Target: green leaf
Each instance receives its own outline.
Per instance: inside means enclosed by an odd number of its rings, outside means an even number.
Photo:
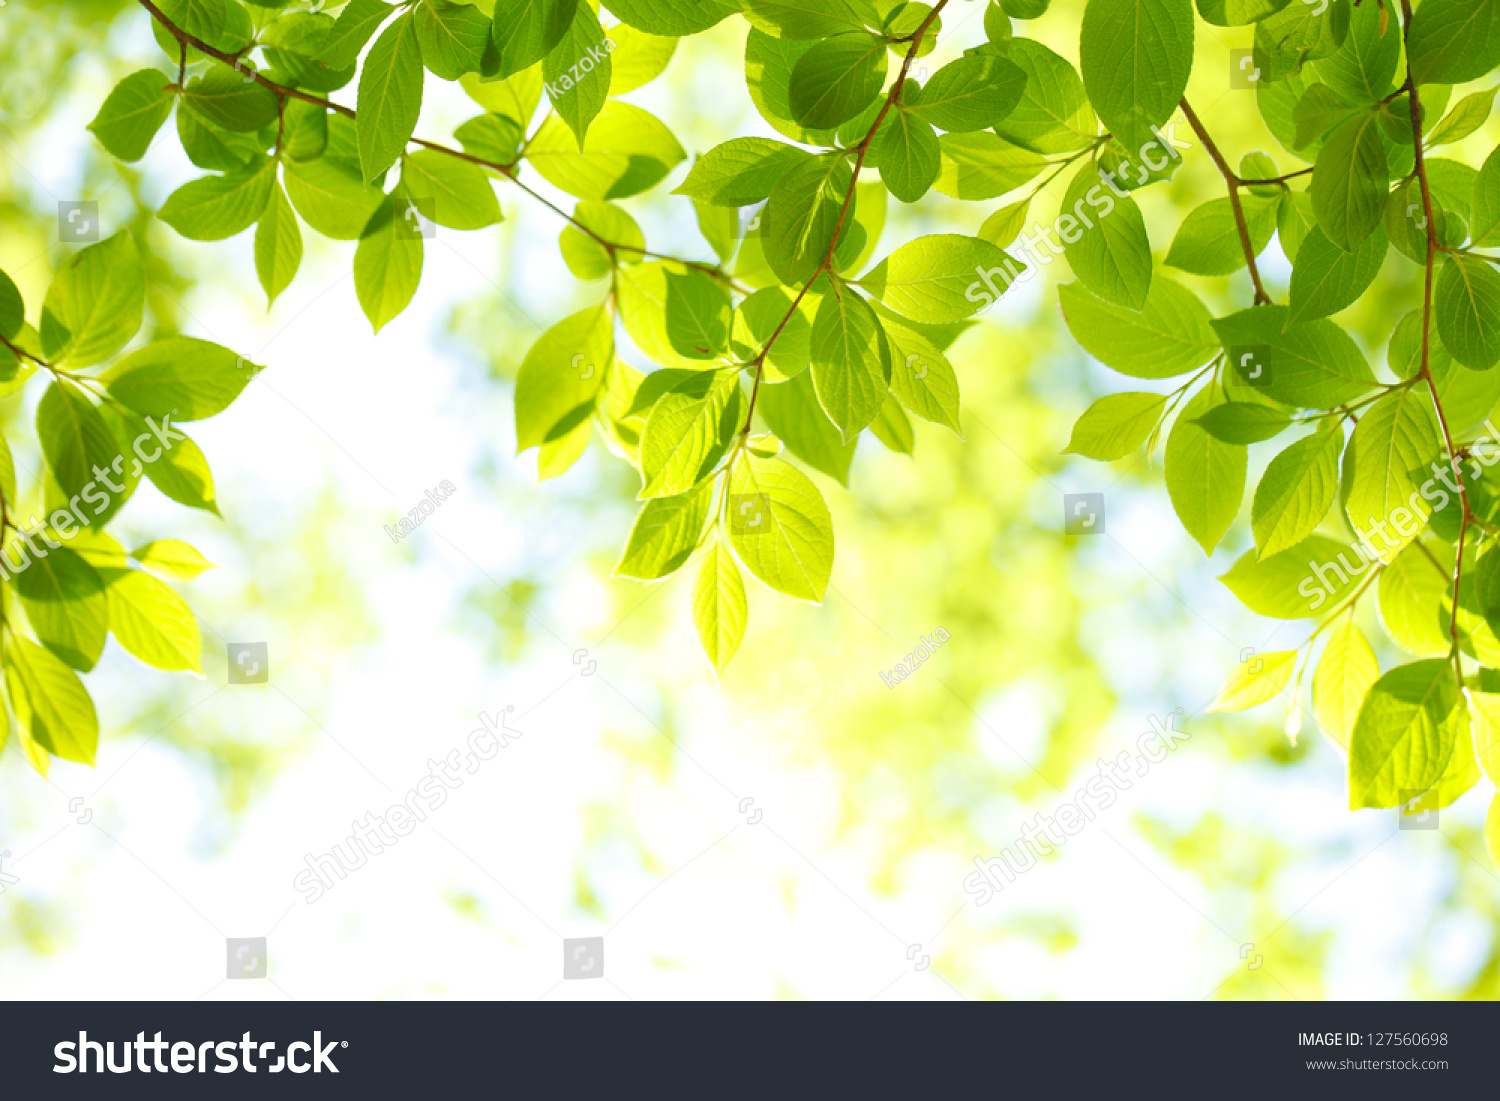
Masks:
[[[1290,414],[1271,406],[1252,402],[1230,402],[1216,406],[1197,419],[1197,423],[1217,439],[1227,443],[1245,445],[1270,439],[1290,426]]]
[[[1245,253],[1230,199],[1214,199],[1199,206],[1184,219],[1174,238],[1165,261],[1167,265],[1196,274],[1214,276],[1231,274],[1246,265]],[[1276,229],[1277,201],[1248,195],[1241,200],[1253,253],[1258,256],[1268,244]]]
[[[260,216],[255,237],[254,254],[257,273],[260,283],[268,298],[268,307],[291,281],[300,265],[303,249],[302,237],[295,213],[282,187],[278,184],[274,187],[271,199]]]
[[[1350,11],[1348,32],[1339,50],[1316,64],[1318,75],[1330,87],[1353,104],[1375,104],[1382,100],[1392,88],[1401,52],[1399,28],[1388,12],[1375,5],[1359,4]]]
[[[1153,129],[1171,117],[1186,88],[1193,56],[1193,12],[1190,0],[1088,0],[1081,23],[1080,68],[1089,98],[1107,130],[1129,150],[1138,150],[1154,139]]]
[[[271,201],[276,184],[276,161],[262,158],[259,163],[219,176],[207,176],[187,183],[171,194],[160,210],[159,216],[181,235],[191,240],[212,241],[222,240],[242,232],[255,223]]]
[[[1313,699],[1315,716],[1326,735],[1346,752],[1361,704],[1380,674],[1379,664],[1373,651],[1358,627],[1351,620],[1340,624],[1330,635],[1313,678]]]
[[[143,157],[153,138],[171,112],[173,99],[170,80],[157,69],[143,69],[125,78],[113,89],[88,127],[111,154],[123,161],[134,162]]]
[[[55,756],[93,766],[98,738],[97,717],[93,703],[77,674],[47,650],[23,636],[12,634],[5,671],[7,695],[18,723],[34,742]]]
[[[376,212],[364,230],[354,256],[353,269],[356,293],[363,311],[376,333],[404,309],[415,293],[420,280],[424,252],[416,208],[401,194],[391,194]]]
[[[600,202],[581,202],[576,205],[573,217],[599,237],[617,246],[614,257],[597,239],[574,225],[566,225],[560,235],[560,249],[571,271],[580,279],[591,280],[603,278],[613,269],[616,256],[620,262],[635,263],[642,258],[645,244],[644,237],[637,223],[625,212],[612,204]]]
[[[1293,112],[1293,122],[1295,127],[1294,146],[1310,155],[1316,153],[1323,137],[1341,123],[1366,113],[1350,105],[1322,82],[1310,86],[1298,101]]]
[[[912,115],[940,129],[952,132],[976,131],[995,126],[1014,111],[1026,88],[1028,78],[1026,72],[1010,60],[996,55],[970,54],[944,65],[928,81],[909,109]]]
[[[956,234],[935,234],[917,238],[895,250],[857,281],[857,285],[900,314],[921,321],[942,323],[965,319],[994,300],[981,289],[998,276],[1009,281],[1008,272],[1018,266],[1004,251],[985,240]]]
[[[608,95],[612,65],[610,53],[605,47],[605,36],[597,14],[589,4],[581,3],[576,6],[568,31],[546,55],[543,61],[544,86],[557,114],[565,121],[576,137],[580,151],[590,123],[596,118]]]
[[[1494,87],[1472,93],[1458,102],[1432,131],[1428,138],[1429,146],[1458,142],[1477,131],[1488,120],[1498,88]]]
[[[775,183],[762,217],[762,241],[766,257],[776,275],[783,283],[796,284],[809,280],[831,249],[845,199],[853,179],[847,161],[840,155],[817,157],[794,166]],[[845,218],[843,232],[847,232],[848,222]]]
[[[793,598],[821,603],[831,574],[834,551],[833,529],[829,512],[815,485],[801,472],[781,458],[765,458],[746,453],[731,467],[729,510],[730,539],[735,552],[750,572],[771,588]]]
[[[283,156],[293,161],[307,161],[321,157],[326,150],[328,142],[328,111],[320,106],[299,100],[289,100],[284,107],[284,129],[282,145]]]
[[[1199,13],[1206,22],[1225,27],[1247,25],[1264,19],[1287,6],[1290,0],[1196,0]]]
[[[309,226],[324,236],[337,240],[357,240],[385,199],[383,191],[365,185],[360,175],[357,161],[326,154],[316,159],[302,163],[290,161],[284,163],[284,183],[292,205]]]
[[[887,393],[877,417],[869,427],[870,432],[890,450],[910,456],[914,453],[915,440],[914,429],[902,406],[891,394]]]
[[[769,196],[777,180],[794,167],[813,160],[806,151],[771,139],[756,137],[739,137],[720,144],[698,159],[685,180],[673,193],[686,195],[706,203],[730,207],[741,207],[761,202]]]
[[[1317,225],[1312,212],[1311,199],[1305,192],[1287,192],[1282,196],[1278,205],[1277,216],[1278,239],[1286,256],[1294,265],[1300,254],[1300,249],[1306,238]]]
[[[1290,282],[1288,324],[1293,325],[1339,312],[1359,299],[1373,282],[1380,269],[1387,251],[1388,242],[1385,232],[1378,227],[1362,240],[1353,252],[1347,252],[1332,243],[1320,228],[1314,227],[1302,242],[1295,258]]]
[[[1131,392],[1105,396],[1092,404],[1074,425],[1070,442],[1064,453],[1074,453],[1105,461],[1113,461],[1126,457],[1142,445],[1160,420],[1167,399],[1163,395]]]
[[[485,51],[490,42],[491,22],[477,7],[466,3],[451,3],[446,0],[428,0],[415,9],[415,32],[424,66],[441,78],[447,80],[456,80],[466,73],[478,71],[482,65]]]
[[[925,335],[877,305],[876,310],[891,346],[892,356],[891,391],[909,412],[946,427],[962,438],[959,420],[959,385],[954,370],[942,351]]]
[[[736,312],[731,339],[731,352],[743,361],[750,361],[760,354],[774,333],[776,337],[764,359],[765,379],[771,382],[783,381],[805,370],[810,362],[809,344],[813,311],[807,296],[793,309],[794,295],[785,288],[775,286],[761,289],[741,301]]]
[[[1427,0],[1412,19],[1408,38],[1409,66],[1417,84],[1458,84],[1477,79],[1500,65],[1500,5],[1494,0]]]
[[[1239,509],[1244,492],[1247,461],[1246,449],[1215,438],[1194,421],[1224,400],[1219,387],[1215,383],[1202,388],[1184,407],[1168,436],[1164,452],[1165,478],[1173,507],[1188,532],[1209,555],[1227,531]]]
[[[964,201],[982,201],[1006,194],[1037,176],[1049,163],[1039,155],[986,131],[942,134],[939,141],[941,159],[939,176],[933,187],[941,193]]]
[[[694,199],[695,218],[700,232],[722,262],[727,263],[733,256],[738,246],[741,234],[739,212],[733,208],[713,206]]]
[[[408,12],[395,19],[378,37],[365,60],[358,84],[356,129],[358,142],[358,155],[364,183],[371,184],[398,159],[412,135],[420,112],[424,69],[413,16]]]
[[[0,270],[0,336],[13,341],[25,326],[24,302],[18,288],[8,275]]]
[[[654,35],[686,36],[706,30],[738,10],[739,6],[729,0],[615,0],[608,10],[626,24]]]
[[[1430,502],[1419,493],[1420,485],[1432,479],[1430,465],[1443,448],[1427,392],[1408,387],[1386,394],[1367,408],[1352,433],[1344,457],[1343,507],[1353,530],[1382,561],[1389,562],[1422,529],[1431,510]]]
[[[512,117],[496,114],[484,114],[469,120],[455,129],[454,134],[467,154],[498,164],[510,164],[519,158],[520,148],[524,137],[520,125]]]
[[[140,329],[145,303],[145,281],[140,255],[127,232],[122,231],[107,239],[85,248],[68,258],[54,277],[43,303],[39,337],[43,356],[56,365],[89,366],[102,361],[120,349]]]
[[[1039,42],[1017,37],[1010,45],[1007,57],[1028,75],[1019,104],[993,128],[1000,137],[1034,153],[1056,154],[1073,152],[1092,142],[1097,134],[1097,122],[1082,80],[1069,62]]]
[[[789,103],[789,89],[791,70],[798,60],[811,49],[814,43],[810,41],[773,37],[752,26],[746,39],[745,56],[746,84],[752,100],[762,117],[778,132],[791,139],[811,145],[832,145],[836,136],[834,130],[813,130],[803,127],[794,121]]]
[[[42,451],[66,498],[76,496],[97,481],[93,469],[117,467],[121,457],[120,448],[100,413],[81,388],[64,379],[58,379],[49,385],[37,406],[36,429]]]
[[[200,76],[189,80],[182,94],[182,104],[202,121],[223,130],[236,133],[247,133],[259,130],[276,120],[278,113],[278,102],[275,94],[249,76],[225,65],[214,63]]]
[[[713,504],[714,482],[708,479],[683,495],[652,498],[645,502],[633,525],[621,558],[614,571],[614,575],[648,581],[665,578],[683,566],[696,548]]]
[[[1452,548],[1439,544],[1413,542],[1383,569],[1377,583],[1378,608],[1381,621],[1391,639],[1404,650],[1420,657],[1447,655],[1451,644],[1446,616],[1440,619],[1440,605],[1452,589],[1451,573],[1453,558]]]
[[[1267,702],[1282,692],[1289,683],[1299,651],[1290,650],[1257,654],[1243,661],[1229,676],[1215,701],[1209,706],[1208,711],[1239,711]]]
[[[857,31],[880,24],[879,15],[867,0],[822,0],[814,6],[798,0],[739,0],[744,14],[754,27],[765,33],[793,39],[815,39]]]
[[[293,12],[284,14],[265,27],[260,36],[260,43],[266,47],[266,61],[278,72],[278,79],[287,78],[288,83],[307,91],[328,92],[344,87],[354,78],[356,67],[352,61],[337,67],[331,66],[322,59],[328,44],[338,25],[334,19],[320,12]]]
[[[872,35],[860,33],[839,35],[818,42],[797,60],[791,71],[788,92],[788,102],[793,120],[803,126],[815,129],[835,127],[859,114],[879,95],[886,76],[887,54],[883,40]]]
[[[498,76],[509,77],[542,60],[562,39],[572,26],[578,0],[496,0],[493,13],[492,37],[501,59]]]
[[[1142,379],[1171,378],[1203,365],[1220,352],[1220,342],[1207,309],[1192,292],[1163,276],[1155,276],[1140,312],[1101,300],[1076,283],[1058,288],[1065,320],[1072,335],[1089,354],[1123,374]]]
[[[541,336],[528,352],[516,377],[515,402],[517,453],[560,437],[590,416],[614,354],[610,312],[603,302],[563,319]]]
[[[1347,36],[1350,5],[1342,3],[1318,4],[1290,3],[1256,24],[1253,64],[1260,72],[1259,80],[1265,83],[1281,81],[1296,74],[1306,62],[1332,56]]]
[[[683,494],[707,478],[728,451],[745,420],[745,402],[737,369],[696,372],[664,394],[653,408],[641,435],[640,462],[644,485],[639,495],[642,499]]]
[[[938,136],[929,123],[903,106],[892,110],[878,132],[872,148],[879,166],[882,180],[896,199],[908,203],[917,202],[933,185],[941,172],[941,148]]]
[[[319,52],[321,60],[330,68],[343,69],[354,65],[365,45],[385,19],[397,9],[382,0],[352,0],[341,12]]]
[[[1220,579],[1250,610],[1267,617],[1292,620],[1311,617],[1324,608],[1332,609],[1359,584],[1361,571],[1369,565],[1352,546],[1322,535],[1315,534],[1276,554],[1258,557],[1254,550],[1246,552]]]
[[[1455,746],[1460,724],[1466,720],[1452,664],[1442,659],[1430,659],[1399,666],[1382,675],[1370,689],[1358,713],[1350,739],[1348,768],[1351,810],[1367,807],[1396,807],[1435,785],[1444,773]]]
[[[458,230],[476,230],[501,220],[501,211],[488,176],[480,167],[434,150],[421,150],[404,157],[401,184],[407,196],[437,225]]]
[[[674,54],[678,39],[675,35],[648,33],[627,24],[622,24],[610,29],[608,39],[614,43],[608,94],[621,95],[638,88],[653,80],[663,72]]]
[[[811,375],[804,372],[785,382],[762,385],[757,406],[767,425],[792,453],[808,465],[847,486],[849,469],[859,438],[857,434],[846,440],[820,405]]]
[[[207,341],[188,337],[169,337],[155,341],[124,358],[101,377],[113,397],[143,415],[178,421],[193,421],[213,416],[227,408],[248,382],[261,369],[230,350]]]
[[[1026,198],[1003,207],[989,215],[978,231],[978,236],[1003,249],[1009,247],[1016,239],[1024,227],[1026,217],[1029,209],[1030,199]]]
[[[1443,344],[1454,359],[1472,369],[1483,370],[1493,367],[1500,358],[1500,275],[1489,262],[1478,257],[1455,253],[1449,255],[1438,278],[1434,301],[1434,316]]]
[[[242,6],[229,0],[159,0],[158,7],[173,25],[209,45],[228,53],[238,52],[249,44],[253,30],[248,14]],[[175,62],[179,55],[179,44],[164,29],[159,32],[171,47],[163,46]],[[159,30],[158,25],[153,22],[153,30]]]
[[[1256,489],[1252,505],[1252,528],[1260,557],[1274,555],[1294,545],[1313,533],[1327,514],[1338,489],[1338,459],[1343,443],[1342,431],[1325,430],[1313,433],[1293,443],[1275,456],[1268,465]]]
[[[1137,311],[1144,310],[1152,282],[1151,248],[1143,216],[1133,197],[1116,194],[1100,180],[1094,165],[1086,163],[1072,180],[1063,201],[1064,212],[1058,217],[1058,234],[1064,242],[1065,255],[1077,278],[1092,292],[1109,303]]]
[[[659,183],[686,155],[672,133],[655,116],[631,104],[611,100],[606,103],[590,127],[581,152],[571,130],[559,117],[549,116],[527,146],[525,156],[541,176],[555,186],[577,198],[599,200],[623,198],[645,191]]]
[[[692,592],[693,616],[704,652],[717,672],[721,673],[741,645],[748,621],[747,599],[739,568],[728,546],[716,538],[713,547],[705,557],[695,580]]]
[[[192,581],[205,570],[216,567],[194,548],[184,542],[168,539],[149,542],[131,551],[129,555],[148,569],[178,582]]]
[[[102,652],[108,629],[107,604],[98,572],[68,547],[59,545],[34,555],[29,567],[14,575],[13,582],[28,621],[40,641],[68,665],[83,671],[92,670]],[[41,542],[41,535],[32,535],[35,542]]]
[[[1389,170],[1375,112],[1362,112],[1339,124],[1326,138],[1314,169],[1309,190],[1318,223],[1333,244],[1351,253],[1379,223],[1384,214],[1389,184]]]
[[[207,460],[196,443],[175,427],[163,427],[161,435],[168,437],[159,447],[155,442],[157,435],[146,421],[132,411],[106,406],[100,410],[114,432],[115,438],[130,442],[135,453],[131,458],[130,475],[137,479],[143,472],[166,497],[186,507],[195,508],[219,515],[213,479]]]
[[[1289,327],[1286,306],[1255,306],[1212,322],[1223,343],[1231,366],[1245,382],[1271,398],[1301,408],[1331,408],[1362,396],[1376,385],[1372,371],[1358,347],[1345,331],[1324,318]]]
[[[1473,183],[1470,225],[1472,241],[1475,246],[1492,247],[1500,243],[1500,146],[1486,157]]]
[[[727,288],[702,270],[668,262],[654,261],[633,266],[621,271],[616,284],[626,329],[644,353],[663,366],[702,367],[705,361],[717,358],[727,349],[733,308]]]
[[[155,668],[171,671],[184,670],[201,673],[201,641],[198,626],[186,603],[165,583],[140,570],[121,569],[103,571],[110,629],[125,650],[143,662]]]
[[[848,441],[877,417],[888,389],[891,372],[890,349],[878,318],[865,300],[848,288],[824,295],[813,322],[810,342],[811,372],[820,403]]]

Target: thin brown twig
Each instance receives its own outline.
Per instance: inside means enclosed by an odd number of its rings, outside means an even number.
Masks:
[[[1262,283],[1256,262],[1254,248],[1239,196],[1239,188],[1246,183],[1235,174],[1184,97],[1179,104],[1189,124],[1204,146],[1228,185],[1230,203],[1255,293],[1254,304],[1269,304],[1273,301]]]
[[[856,155],[849,186],[844,197],[828,248],[819,264],[803,283],[786,312],[752,362],[755,372],[746,418],[734,455],[725,469],[729,468],[749,435],[764,371],[765,358],[811,287],[824,272],[830,271],[841,233],[856,192],[860,172],[874,137],[887,114],[898,99],[923,38],[949,0],[939,0],[909,38],[898,40],[911,42],[900,70],[871,126],[853,151]]]
[[[174,24],[152,0],[138,1],[183,47],[184,62],[188,46],[231,67],[282,98],[291,97],[331,110],[350,119],[358,119],[356,110],[322,97],[272,80],[245,63],[245,55],[251,47],[237,53],[230,53],[212,46]],[[518,179],[516,174],[517,162],[502,163],[486,159],[435,141],[412,136],[408,142],[494,171],[601,245],[612,257],[618,252],[636,252],[631,246],[608,240]],[[732,278],[719,267],[708,263],[651,253],[655,257],[698,269],[732,285]]]

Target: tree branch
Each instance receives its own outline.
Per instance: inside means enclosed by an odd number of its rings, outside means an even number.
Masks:
[[[444,144],[413,136],[409,139],[411,143],[494,171],[601,245],[613,257],[618,251],[635,252],[695,268],[732,285],[731,277],[716,265],[636,249],[618,242],[609,241],[517,178],[517,162],[501,163],[485,159]],[[331,110],[352,120],[358,118],[355,110],[326,98],[273,81],[244,63],[244,57],[255,44],[235,55],[212,46],[174,24],[152,0],[138,1],[182,46],[184,63],[188,46],[227,65],[275,93],[280,98],[291,97]]]
[[[1273,301],[1262,283],[1255,259],[1255,252],[1238,192],[1241,185],[1247,182],[1240,179],[1229,166],[1184,96],[1179,104],[1190,126],[1203,144],[1228,185],[1230,203],[1255,293],[1254,304],[1269,304]]]

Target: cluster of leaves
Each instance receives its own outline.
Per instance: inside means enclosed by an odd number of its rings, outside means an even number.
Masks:
[[[1299,649],[1251,656],[1232,674],[1215,706],[1235,710],[1270,701],[1290,688],[1287,733],[1295,739],[1302,723],[1302,681],[1317,640],[1328,631],[1313,678],[1314,711],[1323,730],[1347,753],[1350,806],[1430,809],[1450,803],[1486,774],[1500,782],[1500,586],[1500,486],[1485,448],[1500,387],[1500,258],[1481,250],[1500,245],[1500,151],[1478,168],[1431,153],[1476,131],[1490,115],[1494,86],[1466,95],[1444,114],[1453,86],[1484,78],[1500,63],[1500,31],[1487,0],[1426,0],[1415,13],[1388,0],[1330,4],[1198,2],[1200,16],[1217,25],[1254,25],[1256,100],[1267,129],[1304,166],[1280,175],[1270,154],[1251,151],[1233,171],[1185,99],[1186,67],[1156,64],[1192,38],[1193,16],[1185,0],[1089,0],[1081,43],[1082,82],[1114,134],[1162,120],[1179,106],[1223,177],[1229,194],[1190,211],[1175,234],[1163,264],[1202,277],[1247,271],[1254,304],[1217,319],[1191,290],[1153,271],[1144,227],[1126,224],[1104,245],[1118,258],[1104,274],[1074,262],[1078,283],[1060,288],[1063,311],[1073,335],[1093,356],[1123,374],[1148,380],[1192,376],[1171,394],[1120,393],[1096,402],[1076,424],[1070,450],[1108,461],[1154,445],[1165,429],[1164,476],[1175,511],[1207,553],[1225,537],[1245,497],[1249,446],[1297,433],[1270,461],[1252,495],[1251,524],[1255,543],[1222,580],[1258,614],[1292,620],[1327,615]],[[1331,318],[1369,293],[1388,258],[1421,271],[1422,299],[1392,327],[1386,353],[1391,382],[1379,379],[1356,340]],[[1382,672],[1373,649],[1353,620],[1357,603],[1373,585],[1390,640],[1418,659]],[[1255,261],[1275,235],[1292,266],[1285,305],[1273,303]],[[1489,814],[1491,842],[1500,845],[1499,800]]]
[[[1056,227],[1076,282],[1060,288],[1066,324],[1091,355],[1133,378],[1188,380],[1172,394],[1112,394],[1078,421],[1070,450],[1111,461],[1164,437],[1167,488],[1187,530],[1210,552],[1228,532],[1243,499],[1249,445],[1310,428],[1271,462],[1251,508],[1256,546],[1225,579],[1255,611],[1287,618],[1349,612],[1376,577],[1391,637],[1423,659],[1380,676],[1371,648],[1348,619],[1335,630],[1314,678],[1318,719],[1350,755],[1352,804],[1390,806],[1419,793],[1443,803],[1474,782],[1490,750],[1482,664],[1500,665],[1488,579],[1500,563],[1500,495],[1467,470],[1468,437],[1500,396],[1500,276],[1480,248],[1500,242],[1500,160],[1476,169],[1428,152],[1474,132],[1488,117],[1493,87],[1443,110],[1453,85],[1480,79],[1500,61],[1500,27],[1487,0],[1427,0],[1416,15],[1385,0],[1169,0],[1087,0],[1077,64],[1014,31],[1012,20],[1041,17],[1047,0],[989,0],[982,42],[919,80],[912,63],[934,49],[949,0],[607,0],[609,27],[593,0],[353,0],[327,11],[266,0],[141,0],[178,78],[144,69],[115,88],[91,128],[115,156],[137,160],[173,111],[186,155],[209,173],[169,197],[160,217],[187,238],[216,241],[255,226],[256,267],[269,298],[288,286],[302,256],[301,223],[332,239],[353,240],[357,297],[377,330],[407,305],[421,276],[423,220],[464,231],[500,220],[492,184],[502,180],[565,219],[559,249],[575,276],[602,287],[597,303],[558,322],[531,347],[515,383],[517,446],[537,449],[544,479],[570,468],[595,435],[640,471],[642,505],[616,572],[654,582],[698,559],[693,610],[707,656],[722,669],[747,628],[742,568],[791,598],[821,600],[832,572],[833,534],[826,505],[803,466],[844,482],[860,435],[910,454],[913,415],[959,431],[958,384],[944,352],[973,317],[1027,270],[1010,254],[1036,193],[1075,163]],[[661,120],[619,98],[662,72],[679,40],[734,16],[746,19],[745,84],[764,121],[786,140],[734,137],[699,156],[679,187],[715,260],[680,259],[654,252],[621,201],[655,188],[687,155]],[[1273,155],[1252,150],[1232,169],[1184,97],[1198,19],[1252,33],[1260,114],[1287,154],[1310,166],[1281,172]],[[1180,110],[1222,176],[1228,192],[1187,215],[1161,263],[1193,276],[1249,275],[1253,305],[1216,319],[1194,291],[1158,271],[1135,191],[1170,180],[1183,160],[1163,130]],[[1354,339],[1330,318],[1369,291],[1389,253],[1425,269],[1423,303],[1395,327],[1388,354],[1395,382],[1379,381]],[[1030,191],[990,214],[976,235],[932,234],[877,257],[889,201],[1002,199]],[[415,134],[427,75],[460,84],[483,110],[442,143]],[[1240,707],[1275,696],[1309,664],[1304,650],[1259,658],[1238,673],[1220,704]],[[1349,546],[1329,532],[1342,527],[1365,541],[1398,520],[1399,532],[1330,594],[1308,593],[1308,570]],[[1275,236],[1293,265],[1287,305],[1275,305],[1255,261]],[[1419,492],[1434,459],[1458,481],[1441,508]],[[564,211],[526,182],[530,171],[578,202]],[[328,97],[354,84],[354,108]]]
[[[146,477],[174,502],[218,514],[212,476],[203,452],[175,423],[203,419],[223,411],[240,393],[256,369],[230,350],[200,339],[174,335],[137,343],[145,312],[146,280],[140,251],[127,232],[74,252],[56,274],[45,295],[36,327],[27,322],[24,299],[9,276],[0,271],[0,394],[16,394],[37,374],[49,380],[36,406],[35,427],[42,460],[31,498],[41,506],[30,513],[22,506],[10,444],[0,436],[0,652],[3,658],[5,695],[24,755],[44,775],[53,756],[92,765],[98,741],[97,711],[78,673],[96,665],[110,632],[127,652],[157,669],[201,672],[199,627],[184,601],[166,581],[190,581],[210,565],[194,548],[177,540],[156,540],[127,552],[105,529]],[[10,725],[0,730],[2,747]]]

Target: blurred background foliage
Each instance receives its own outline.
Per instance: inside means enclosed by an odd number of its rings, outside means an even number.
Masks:
[[[750,633],[720,685],[695,646],[685,578],[650,587],[609,577],[634,509],[635,475],[598,447],[562,478],[537,485],[533,457],[514,458],[510,384],[537,331],[603,291],[574,281],[557,257],[552,217],[502,188],[506,221],[461,255],[434,249],[423,284],[452,267],[425,348],[367,384],[348,363],[350,392],[450,363],[444,409],[466,438],[463,502],[483,501],[518,552],[422,589],[446,631],[491,671],[521,669],[556,647],[543,624],[581,623],[591,655],[628,671],[631,699],[649,721],[603,730],[597,748],[612,757],[614,789],[579,800],[576,843],[539,836],[571,870],[565,907],[605,921],[622,916],[608,880],[622,863],[654,881],[674,870],[637,811],[696,767],[681,750],[723,740],[753,754],[785,799],[807,789],[837,809],[826,838],[864,897],[923,900],[949,921],[928,938],[935,973],[962,996],[1495,997],[1500,991],[1500,883],[1476,828],[1489,794],[1484,782],[1444,815],[1440,833],[1396,833],[1394,814],[1344,811],[1343,758],[1308,722],[1294,747],[1275,713],[1202,714],[1242,650],[1299,642],[1302,628],[1255,619],[1214,579],[1251,543],[1245,517],[1209,562],[1171,517],[1156,455],[1107,466],[1060,455],[1076,416],[1118,382],[1073,345],[1056,306],[1062,261],[985,313],[955,346],[965,439],[919,423],[914,460],[861,441],[847,491],[815,473],[833,513],[839,548],[827,603],[813,608],[752,589]],[[264,479],[250,448],[206,448],[221,484],[226,522],[153,510],[145,489],[117,523],[133,536],[187,538],[222,566],[184,590],[215,652],[231,637],[295,637],[295,652],[272,667],[298,705],[270,724],[255,706],[197,706],[225,683],[215,657],[207,683],[166,677],[113,657],[100,672],[105,773],[147,743],[154,751],[130,768],[157,767],[167,748],[205,794],[186,849],[203,862],[235,850],[247,817],[319,738],[321,707],[392,641],[385,607],[436,552],[436,535],[391,547],[376,533],[390,511],[346,491],[338,448],[282,456],[296,476]],[[191,245],[153,219],[154,206],[186,174],[180,165],[119,166],[82,129],[114,80],[160,58],[137,4],[11,0],[0,14],[0,263],[34,305],[66,250],[53,233],[57,197],[96,196],[106,225],[131,227],[152,253],[148,332],[252,326],[264,308],[252,281],[222,261],[250,244]],[[1131,800],[1085,831],[1092,857],[1064,849],[979,909],[958,888],[976,857],[992,856],[1143,731],[1178,706],[1191,739],[1139,782]],[[733,19],[682,44],[664,76],[634,95],[698,154],[733,133],[765,132],[742,83],[744,22]],[[1229,48],[1249,45],[1251,32],[1200,25],[1191,98],[1231,163],[1254,148],[1270,152],[1283,172],[1300,166],[1266,131],[1245,92],[1229,88]],[[0,953],[59,970],[97,931],[69,903],[87,885],[41,894],[11,890],[0,901]],[[0,757],[0,840],[51,835],[63,801],[12,752]],[[1380,289],[1339,317],[1382,371],[1392,321],[1419,300],[1414,267],[1389,258]],[[1139,196],[1158,251],[1187,210],[1219,194],[1223,181],[1196,148],[1172,182]],[[629,205],[656,250],[708,257],[673,179]],[[891,202],[881,252],[925,232],[974,232],[994,204],[953,203],[934,193],[916,209]],[[1157,906],[1190,933],[1173,965],[1131,957],[1134,929]],[[1062,492],[1105,491],[1108,530],[1103,538],[1061,535]],[[1081,3],[1057,0],[1025,31],[1074,59]],[[0,420],[26,484],[34,393],[0,399]],[[982,3],[964,2],[946,17],[936,63],[982,37]],[[1242,272],[1225,280],[1182,277],[1220,314],[1250,301]],[[879,677],[940,626],[952,639],[895,689]],[[418,133],[440,134],[465,116],[457,89],[428,103]],[[469,887],[451,884],[442,903],[452,923],[494,920]],[[1445,154],[1477,165],[1500,134],[1494,122]],[[284,441],[257,437],[250,404],[235,411],[240,441],[284,451]],[[1049,223],[1068,180],[1059,178],[1032,206],[1031,219]],[[1283,293],[1289,269],[1273,244],[1262,265],[1274,293]],[[438,755],[455,738],[437,725],[405,734]],[[796,997],[808,989],[790,964],[767,993]],[[280,311],[312,299],[315,282],[299,277]],[[1378,851],[1379,883],[1344,876]],[[432,434],[414,419],[383,431]],[[786,881],[784,906],[797,911],[797,885]],[[351,247],[316,240],[309,255]]]

